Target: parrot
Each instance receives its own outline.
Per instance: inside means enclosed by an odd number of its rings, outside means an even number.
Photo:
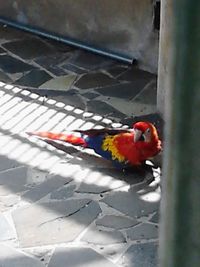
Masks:
[[[57,140],[66,142],[76,146],[80,146],[86,148],[92,149],[99,155],[105,159],[112,161],[113,165],[121,170],[127,167],[141,166],[147,160],[157,155],[161,150],[161,141],[159,138],[158,133],[155,127],[152,123],[143,121],[134,123],[132,129],[116,128],[89,129],[87,130],[74,130],[73,133],[64,133],[42,132],[26,132],[30,136],[35,136],[47,139],[53,140]],[[78,136],[75,135],[78,133]]]

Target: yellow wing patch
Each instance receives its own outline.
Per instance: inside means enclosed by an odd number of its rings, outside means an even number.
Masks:
[[[112,156],[113,161],[114,160],[119,160],[117,161],[121,162],[125,161],[125,157],[119,153],[119,152],[116,146],[115,145],[116,139],[115,141],[116,137],[117,136],[112,136],[108,135],[108,137],[107,135],[103,141],[102,148],[104,151],[108,151],[111,152]]]

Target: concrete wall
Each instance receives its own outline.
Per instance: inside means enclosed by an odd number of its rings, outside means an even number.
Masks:
[[[157,66],[158,36],[153,33],[153,0],[64,0],[36,0],[32,1],[22,0],[0,0],[0,17],[5,17],[27,25],[38,27],[45,30],[69,37],[90,45],[97,46],[102,49],[107,49],[120,54],[133,58],[139,59],[144,68],[148,68],[153,72],[157,72]]]

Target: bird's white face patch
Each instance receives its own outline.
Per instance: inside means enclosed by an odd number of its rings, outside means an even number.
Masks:
[[[134,129],[134,142],[140,141],[140,140],[142,137],[142,131],[137,129]],[[143,141],[144,141],[144,140],[143,139]]]
[[[151,141],[151,131],[149,127],[145,132],[142,132],[142,131],[138,129],[134,129],[134,142],[140,141],[149,142]]]
[[[145,142],[150,142],[151,140],[151,131],[149,127],[143,134],[144,136]]]

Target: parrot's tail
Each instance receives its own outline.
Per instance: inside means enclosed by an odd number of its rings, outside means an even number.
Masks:
[[[59,133],[45,132],[27,132],[27,134],[31,136],[35,136],[49,139],[54,140],[58,140],[62,141],[75,145],[84,146],[82,147],[87,147],[87,144],[83,137],[78,137],[72,134]]]

